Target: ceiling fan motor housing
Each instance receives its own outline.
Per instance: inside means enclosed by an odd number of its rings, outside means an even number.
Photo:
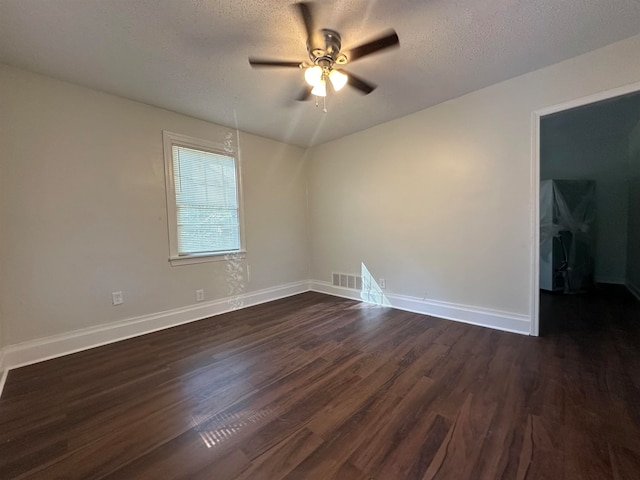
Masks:
[[[307,41],[307,48],[310,60],[316,65],[318,65],[324,68],[330,67],[335,63],[344,64],[348,61],[346,55],[340,53],[341,45],[341,38],[338,32],[330,29],[322,29],[321,31],[324,45],[321,47],[312,45],[313,39],[310,37]]]
[[[323,96],[327,81],[332,85],[336,92],[347,84],[366,95],[375,90],[376,86],[358,77],[354,74],[337,67],[392,47],[399,46],[399,38],[395,31],[391,29],[369,41],[348,49],[345,53],[341,53],[342,44],[340,35],[337,31],[330,29],[316,29],[313,13],[315,2],[311,1],[299,1],[293,5],[297,10],[304,26],[307,37],[306,45],[309,60],[298,62],[287,60],[262,59],[249,57],[249,62],[252,67],[280,67],[303,69],[306,82],[316,90],[316,94]],[[303,93],[299,95],[298,100],[307,100],[313,91],[306,87]]]

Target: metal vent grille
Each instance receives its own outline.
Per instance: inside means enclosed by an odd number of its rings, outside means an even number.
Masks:
[[[358,275],[340,273],[332,272],[332,285],[334,286],[351,289],[358,290],[362,290],[362,277]]]

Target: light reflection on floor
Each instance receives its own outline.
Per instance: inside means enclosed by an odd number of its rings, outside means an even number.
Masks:
[[[231,439],[245,427],[249,425],[258,423],[259,421],[270,414],[272,410],[267,410],[241,412],[237,413],[222,413],[214,415],[199,415],[191,416],[190,424],[193,429],[198,432],[207,448],[211,448],[219,445],[225,441]]]

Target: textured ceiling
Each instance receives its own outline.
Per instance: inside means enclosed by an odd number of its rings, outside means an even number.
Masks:
[[[334,139],[425,108],[494,83],[566,59],[640,33],[640,0],[329,0],[316,2],[317,26],[339,31],[345,48],[364,42],[392,26],[400,36],[401,48],[388,50],[351,63],[348,70],[380,86],[367,97],[350,88],[328,98],[328,113],[324,113],[311,102],[294,102],[302,84],[302,73],[295,69],[251,69],[247,62],[248,55],[298,61],[306,59],[304,28],[288,0],[0,0],[0,61],[110,93],[293,144],[307,146]]]

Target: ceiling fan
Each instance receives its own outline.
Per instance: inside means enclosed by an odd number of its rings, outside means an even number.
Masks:
[[[399,46],[399,39],[395,31],[391,29],[372,40],[344,51],[342,50],[341,37],[337,31],[329,29],[316,29],[313,12],[313,2],[300,2],[294,4],[298,11],[304,24],[307,35],[307,48],[309,59],[302,62],[262,59],[250,57],[249,62],[252,67],[293,67],[303,69],[307,85],[296,100],[305,101],[315,94],[316,98],[327,96],[327,85],[330,84],[334,91],[339,91],[347,84],[366,95],[372,92],[376,86],[344,70],[342,66],[364,57],[391,47]]]

